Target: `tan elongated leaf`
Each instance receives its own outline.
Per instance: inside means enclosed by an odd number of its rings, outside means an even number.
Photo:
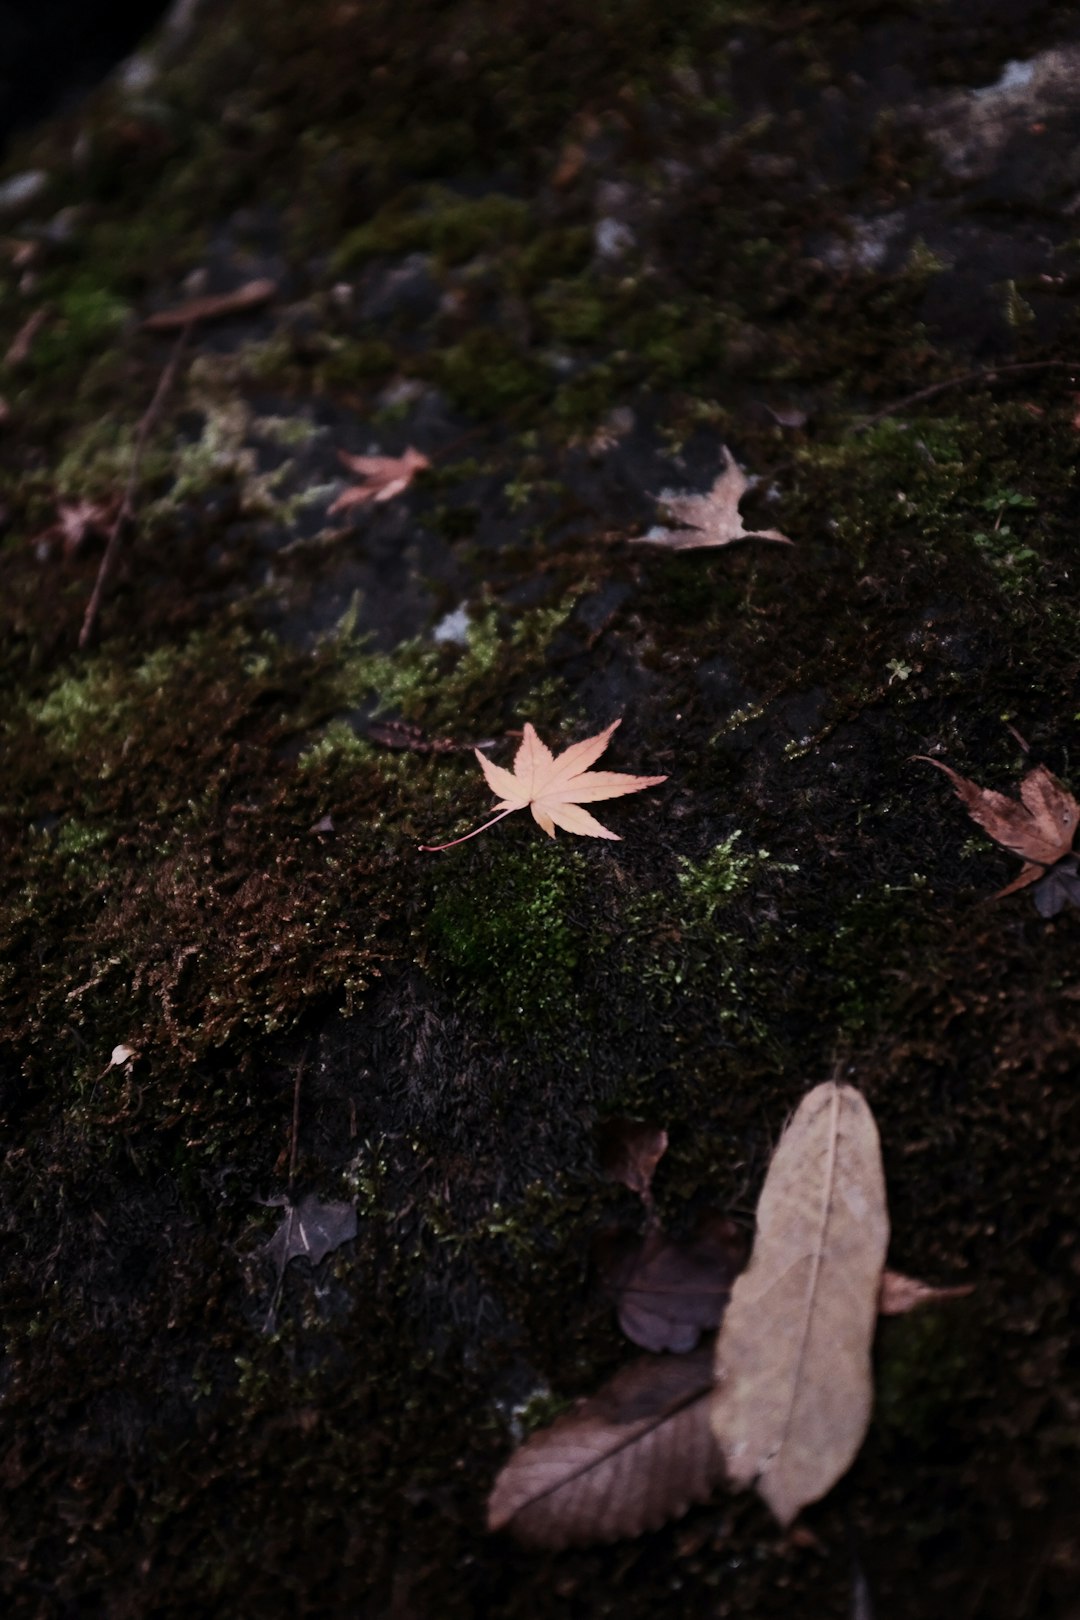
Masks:
[[[754,1485],[782,1524],[789,1524],[801,1507],[821,1497],[849,1467],[865,1434],[872,1403],[871,1349],[888,1238],[888,1217],[878,1134],[869,1106],[855,1089],[831,1082],[811,1090],[785,1130],[769,1168],[757,1211],[757,1231],[749,1265],[735,1283],[717,1343],[717,1388],[711,1418],[734,1484]]]
[[[636,543],[646,543],[672,550],[722,547],[740,540],[765,540],[787,544],[793,543],[778,530],[746,531],[738,507],[749,486],[749,481],[737,464],[727,447],[723,445],[724,468],[709,491],[703,494],[662,491],[658,499],[678,523],[674,529],[662,529],[637,538]]]
[[[692,1503],[705,1500],[723,1477],[723,1461],[707,1417],[713,1382],[712,1348],[677,1357],[643,1357],[620,1371],[602,1390],[523,1443],[498,1476],[488,1502],[488,1526],[493,1530],[508,1528],[521,1540],[531,1545],[559,1548],[638,1535],[684,1513]]]
[[[588,769],[604,751],[621,720],[617,720],[599,734],[572,745],[556,757],[539,738],[532,724],[526,723],[512,772],[494,763],[478,749],[474,751],[490,788],[499,796],[498,814],[488,823],[461,838],[439,846],[420,846],[423,851],[436,852],[465,841],[514,811],[528,807],[537,823],[552,838],[557,826],[572,833],[618,841],[618,837],[582,808],[583,803],[629,794],[666,781],[666,775],[648,777]]]
[[[998,893],[997,899],[1034,883],[1045,870],[1070,853],[1080,817],[1080,806],[1072,795],[1044,766],[1037,766],[1021,781],[1019,801],[994,790],[982,788],[941,762],[926,756],[915,756],[945,773],[972,819],[996,842],[1027,862],[1018,877]]]

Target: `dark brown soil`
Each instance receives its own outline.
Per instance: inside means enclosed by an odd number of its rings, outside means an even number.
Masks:
[[[990,902],[1018,866],[980,835],[922,753],[1005,790],[1038,758],[1074,785],[1080,639],[1076,594],[1080,251],[1074,20],[1051,4],[669,3],[476,9],[468,3],[235,3],[209,10],[150,87],[108,90],[16,151],[7,171],[46,170],[48,190],[3,221],[0,352],[40,306],[48,316],[25,361],[5,366],[0,559],[0,1241],[4,1255],[0,1405],[0,1590],[12,1620],[369,1620],[850,1616],[862,1580],[881,1620],[1067,1620],[1077,1613],[1080,916],[1039,917],[1028,895]],[[752,1497],[722,1497],[648,1538],[545,1556],[484,1532],[486,1492],[520,1435],[631,1359],[588,1259],[597,1232],[638,1212],[594,1162],[593,1129],[615,1113],[660,1121],[672,1138],[654,1189],[671,1231],[718,1207],[749,1226],[772,1144],[802,1093],[836,1071],[864,1089],[882,1130],[897,1269],[976,1290],[969,1300],[881,1324],[874,1424],[852,1473],[785,1538]],[[417,853],[483,820],[489,803],[470,746],[507,763],[525,720],[554,743],[587,735],[621,715],[610,767],[669,776],[663,787],[604,807],[621,843],[547,838],[523,816],[438,857]],[[148,312],[266,275],[281,287],[271,307],[195,331],[142,463],[132,523],[88,650],[76,643],[104,546],[100,527],[65,545],[57,505],[115,497],[172,342],[139,330]],[[745,514],[797,542],[668,555],[642,545],[663,488],[706,489],[727,446],[757,479]],[[280,1290],[262,1248],[281,1219],[299,1097],[292,1192],[357,1205],[359,1235],[315,1266],[294,1260]],[[344,479],[337,452],[397,454],[414,445],[434,462],[399,499],[329,516]]]

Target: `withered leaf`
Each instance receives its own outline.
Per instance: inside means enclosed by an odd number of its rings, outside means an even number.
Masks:
[[[744,526],[739,511],[740,502],[750,486],[747,477],[738,466],[727,447],[723,446],[724,467],[710,490],[703,494],[664,490],[657,498],[678,523],[676,528],[661,528],[636,538],[636,543],[646,543],[672,550],[680,550],[721,547],[742,540],[765,540],[787,544],[793,542],[778,530],[748,531]]]
[[[723,1461],[707,1417],[713,1381],[711,1348],[680,1357],[641,1358],[620,1371],[602,1390],[529,1439],[516,1451],[497,1478],[488,1503],[488,1526],[493,1530],[508,1528],[523,1542],[555,1549],[642,1534],[685,1512],[692,1503],[706,1500],[723,1476]]]
[[[945,773],[972,819],[996,842],[1026,862],[1018,877],[995,895],[998,899],[1034,883],[1045,871],[1070,853],[1080,816],[1080,804],[1044,766],[1039,765],[1022,779],[1019,800],[978,785],[937,760],[926,756],[915,756]],[[1057,892],[1049,894],[1043,902],[1054,908],[1042,914],[1053,915],[1071,896],[1071,873],[1065,873],[1058,887],[1064,897],[1057,903]]]
[[[190,325],[221,319],[258,308],[270,301],[278,294],[277,284],[270,279],[260,278],[248,282],[231,292],[194,298],[145,318],[141,324],[145,330],[160,332],[180,331]]]
[[[343,465],[353,474],[367,482],[345,490],[328,509],[330,515],[360,505],[385,502],[404,492],[412,482],[417,473],[431,465],[429,458],[410,446],[400,457],[354,455],[338,450],[338,456]]]
[[[512,772],[491,762],[479,749],[474,750],[491,790],[500,796],[495,818],[468,834],[440,846],[419,846],[423,851],[438,852],[468,840],[518,809],[530,808],[535,821],[553,838],[556,826],[572,833],[618,841],[618,837],[580,807],[584,803],[629,794],[666,781],[666,775],[646,777],[588,769],[604,751],[620,719],[600,733],[568,747],[556,758],[540,739],[531,724],[526,723]]]
[[[602,1172],[611,1179],[619,1182],[638,1195],[647,1205],[651,1205],[651,1186],[656,1167],[668,1148],[668,1136],[664,1129],[646,1122],[620,1117],[604,1121],[597,1128],[594,1136],[598,1161]]]
[[[1056,916],[1068,903],[1080,909],[1080,858],[1070,853],[1037,878],[1032,888],[1032,894],[1037,911],[1044,919]]]
[[[629,1234],[618,1234],[598,1247],[597,1257],[604,1280],[615,1301],[620,1328],[631,1341],[649,1351],[687,1352],[695,1347],[702,1333],[714,1331],[722,1320],[734,1280],[746,1262],[747,1240],[739,1227],[724,1216],[711,1212],[703,1217],[693,1237],[684,1241],[674,1240],[652,1226],[640,1239]]]
[[[34,311],[20,327],[4,356],[4,365],[13,368],[23,365],[29,358],[36,338],[49,317],[49,310],[43,306]]]
[[[974,1292],[974,1284],[945,1287],[935,1286],[887,1269],[882,1274],[878,1304],[878,1313],[883,1316],[901,1315],[924,1306],[969,1296]]]
[[[754,1485],[782,1524],[789,1524],[801,1507],[825,1494],[850,1465],[865,1435],[872,1403],[871,1349],[888,1237],[886,1197],[878,1133],[868,1105],[854,1088],[829,1082],[808,1093],[785,1131],[770,1165],[757,1209],[757,1230],[750,1263],[734,1285],[717,1343],[717,1387],[711,1418],[734,1484]]]
[[[310,1194],[304,1196],[296,1206],[285,1201],[284,1214],[280,1225],[265,1246],[263,1252],[281,1271],[293,1258],[304,1257],[317,1266],[325,1256],[357,1236],[358,1226],[355,1205],[342,1202],[328,1202]]]

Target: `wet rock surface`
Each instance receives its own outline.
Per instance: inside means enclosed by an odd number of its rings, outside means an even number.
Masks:
[[[6,1250],[0,1453],[10,1500],[0,1587],[13,1616],[631,1616],[849,1614],[855,1551],[880,1614],[1067,1617],[1075,1600],[1078,1104],[1075,910],[1044,919],[1026,897],[982,905],[1014,872],[911,755],[933,753],[1004,789],[1026,768],[1022,741],[1068,781],[1080,652],[1075,595],[1079,255],[1070,19],[1051,5],[799,8],[630,5],[616,23],[517,8],[495,35],[464,7],[237,4],[207,20],[149,89],[121,83],[15,150],[0,183],[3,229],[0,623],[5,779],[0,795],[0,1237]],[[874,1427],[850,1478],[785,1541],[750,1498],[723,1498],[639,1542],[545,1558],[483,1533],[484,1496],[524,1423],[595,1387],[631,1354],[587,1265],[592,1238],[628,1207],[593,1162],[593,1126],[613,1113],[659,1120],[672,1140],[654,1190],[670,1231],[719,1206],[748,1219],[773,1141],[801,1094],[837,1067],[867,1092],[883,1136],[897,1267],[977,1289],[970,1301],[881,1325]],[[622,717],[611,768],[669,775],[663,788],[615,807],[620,844],[547,839],[521,816],[440,857],[416,852],[482,820],[488,804],[470,746],[507,763],[526,719],[556,744]],[[135,431],[176,343],[139,328],[149,314],[268,276],[279,289],[270,305],[194,328],[140,464],[133,509],[89,648],[76,645],[105,542],[99,526],[65,546],[53,530],[64,504],[115,499],[130,473]],[[743,515],[797,541],[665,556],[635,542],[660,520],[659,491],[708,489],[727,445],[755,479]],[[285,1198],[356,1205],[357,1238],[277,1279],[264,1254]],[[338,454],[398,456],[413,447],[432,461],[397,498],[330,512],[350,481]]]

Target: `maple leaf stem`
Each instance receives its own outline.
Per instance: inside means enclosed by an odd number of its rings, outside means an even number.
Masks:
[[[439,852],[455,846],[468,840],[478,835],[520,807],[514,806],[502,811],[488,822],[459,838],[437,846],[417,846],[421,852]]]

